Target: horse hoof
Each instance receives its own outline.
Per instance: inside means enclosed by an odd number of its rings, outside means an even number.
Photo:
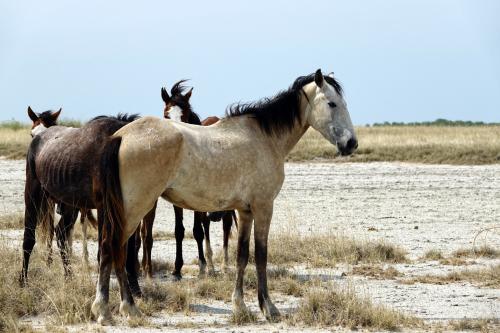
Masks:
[[[97,297],[96,298],[91,307],[91,311],[95,318],[97,318],[97,322],[101,325],[103,325],[103,326],[112,324],[112,318],[111,313],[108,306],[101,298]]]
[[[174,281],[180,281],[182,278],[182,276],[180,272],[179,272],[173,271],[175,272],[171,272],[173,273],[171,274]]]
[[[281,316],[279,311],[274,304],[270,301],[265,301],[265,302],[262,307],[262,311],[264,315],[269,322],[277,322],[279,321]]]
[[[233,312],[236,313],[244,313],[248,312],[248,310],[245,303],[244,302],[243,298],[239,293],[235,293],[233,292],[232,298],[233,308]]]
[[[21,271],[21,273],[18,280],[19,284],[20,287],[23,288],[26,286],[27,280],[23,273]]]
[[[126,301],[122,301],[120,305],[119,313],[128,318],[135,317],[139,317],[141,316],[141,312],[139,310],[135,305],[136,304],[130,304],[130,303]]]

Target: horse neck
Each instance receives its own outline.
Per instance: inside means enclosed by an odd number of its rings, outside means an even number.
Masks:
[[[273,145],[278,154],[284,159],[293,149],[309,127],[307,120],[307,112],[309,107],[309,103],[305,98],[301,97],[300,101],[301,119],[300,121],[297,120],[294,125],[291,129],[280,134],[271,136]]]

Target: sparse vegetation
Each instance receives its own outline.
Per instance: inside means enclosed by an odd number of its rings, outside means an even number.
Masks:
[[[337,156],[336,148],[327,141],[316,131],[310,129],[300,141],[288,157],[288,161],[303,161],[315,159],[327,159],[339,162],[405,161],[410,162],[442,164],[487,164],[500,163],[500,126],[495,124],[490,126],[389,126],[359,127],[355,128],[359,143],[359,147],[355,154],[347,158]]]
[[[311,326],[327,326],[338,325],[354,329],[359,327],[391,330],[395,330],[402,327],[415,326],[420,324],[419,320],[383,306],[374,304],[367,298],[363,298],[359,296],[354,292],[353,288],[349,286],[342,289],[334,285],[327,285],[329,286],[315,288],[307,291],[296,312],[290,316],[289,320],[292,324],[301,323]]]
[[[494,248],[487,245],[483,245],[483,246],[476,248],[472,248],[460,249],[453,252],[452,255],[457,258],[476,258],[483,257],[492,259],[496,258],[500,258],[500,251]]]
[[[20,213],[14,213],[6,215],[0,215],[0,230],[3,229],[22,229],[24,226],[24,214],[19,212]]]
[[[316,159],[326,159],[337,162],[404,161],[426,163],[469,164],[485,164],[500,163],[500,124],[469,126],[467,121],[461,126],[459,122],[447,125],[443,123],[417,126],[409,125],[371,126],[357,127],[356,131],[359,142],[359,148],[355,154],[347,158],[337,158],[336,148],[322,137],[317,131],[310,129],[300,141],[288,157],[288,161],[304,161]],[[24,157],[31,138],[29,134],[29,126],[15,121],[0,123],[0,155],[12,159],[20,159]],[[60,125],[79,127],[83,124],[79,121],[67,119],[60,121]]]
[[[423,275],[406,280],[401,281],[407,284],[419,283],[440,284],[444,284],[462,281],[467,281],[483,287],[500,288],[500,265],[495,265],[484,269],[458,270],[445,275]]]
[[[499,319],[468,319],[466,318],[461,320],[455,321],[451,321],[450,324],[451,328],[456,331],[466,331],[466,330],[486,332],[493,332],[492,326],[500,324]]]
[[[432,250],[428,250],[424,255],[424,259],[431,260],[440,260],[444,258],[444,257],[440,251],[436,249],[430,249]]]
[[[269,241],[269,248],[268,259],[270,263],[280,266],[301,263],[307,263],[312,267],[333,267],[336,263],[343,262],[352,264],[363,263],[367,263],[390,262],[395,263],[407,261],[406,254],[404,250],[396,246],[380,241],[360,241],[348,238],[325,234],[302,237],[296,233],[290,232],[291,233],[280,234],[280,237],[271,237]]]
[[[371,277],[377,279],[393,279],[403,276],[403,274],[393,267],[391,266],[385,269],[381,268],[380,266],[374,265],[363,265],[359,266],[354,266],[352,273],[357,275],[361,275]]]

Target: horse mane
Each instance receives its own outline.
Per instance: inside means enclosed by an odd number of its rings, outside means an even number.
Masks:
[[[129,123],[140,118],[141,117],[137,114],[130,114],[130,115],[126,113],[119,113],[115,116],[110,116],[102,115],[95,117],[90,120],[89,119],[89,123],[94,121],[97,120],[106,118],[115,120],[123,122]]]
[[[266,134],[270,135],[274,134],[278,135],[284,132],[292,129],[296,121],[301,121],[300,104],[299,105],[302,88],[306,85],[314,81],[315,73],[297,78],[288,90],[282,91],[270,98],[265,98],[255,102],[245,103],[239,103],[230,105],[226,111],[226,116],[230,118],[246,115],[256,119],[259,126]],[[328,76],[324,76],[325,81],[331,85],[338,94],[342,96],[343,92],[341,85],[332,77]]]
[[[171,95],[172,97],[176,95],[180,95],[188,88],[182,84],[186,82],[189,80],[185,79],[182,79],[174,84],[171,89]]]
[[[52,114],[57,111],[52,110],[48,110],[38,114],[36,115],[41,119],[43,123],[47,125],[48,127],[57,125],[57,123],[53,120],[52,115]]]

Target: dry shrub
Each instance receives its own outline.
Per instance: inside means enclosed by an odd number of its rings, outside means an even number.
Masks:
[[[441,163],[452,164],[491,164],[500,162],[500,126],[453,127],[435,126],[392,126],[388,127],[378,126],[376,127],[355,127],[359,143],[359,147],[354,155],[347,158],[343,157],[337,157],[336,149],[316,131],[312,129],[308,130],[304,136],[288,156],[289,161],[301,161],[319,158],[342,162],[399,161],[405,161],[437,164]]]
[[[0,229],[23,229],[24,227],[24,214],[20,212],[16,213],[8,214],[4,215],[0,215]]]
[[[348,327],[352,329],[360,327],[368,328],[394,330],[404,326],[415,326],[421,321],[381,305],[375,305],[367,298],[359,297],[351,286],[341,288],[333,285],[329,285],[324,288],[313,288],[305,293],[304,299],[300,303],[296,312],[289,317],[292,324],[301,323],[311,326],[339,326]]]
[[[280,266],[289,264],[306,263],[313,267],[332,267],[339,262],[346,262],[352,264],[356,264],[360,262],[370,263],[387,262],[396,263],[403,262],[407,262],[405,251],[398,247],[381,241],[359,241],[348,238],[337,237],[333,235],[314,235],[305,237],[292,233],[286,233],[276,237],[270,238],[268,250],[268,259],[270,263]]]
[[[209,298],[228,302],[231,301],[231,297],[234,285],[234,280],[222,277],[208,277],[195,282],[194,289],[194,294],[199,297],[204,298]]]

